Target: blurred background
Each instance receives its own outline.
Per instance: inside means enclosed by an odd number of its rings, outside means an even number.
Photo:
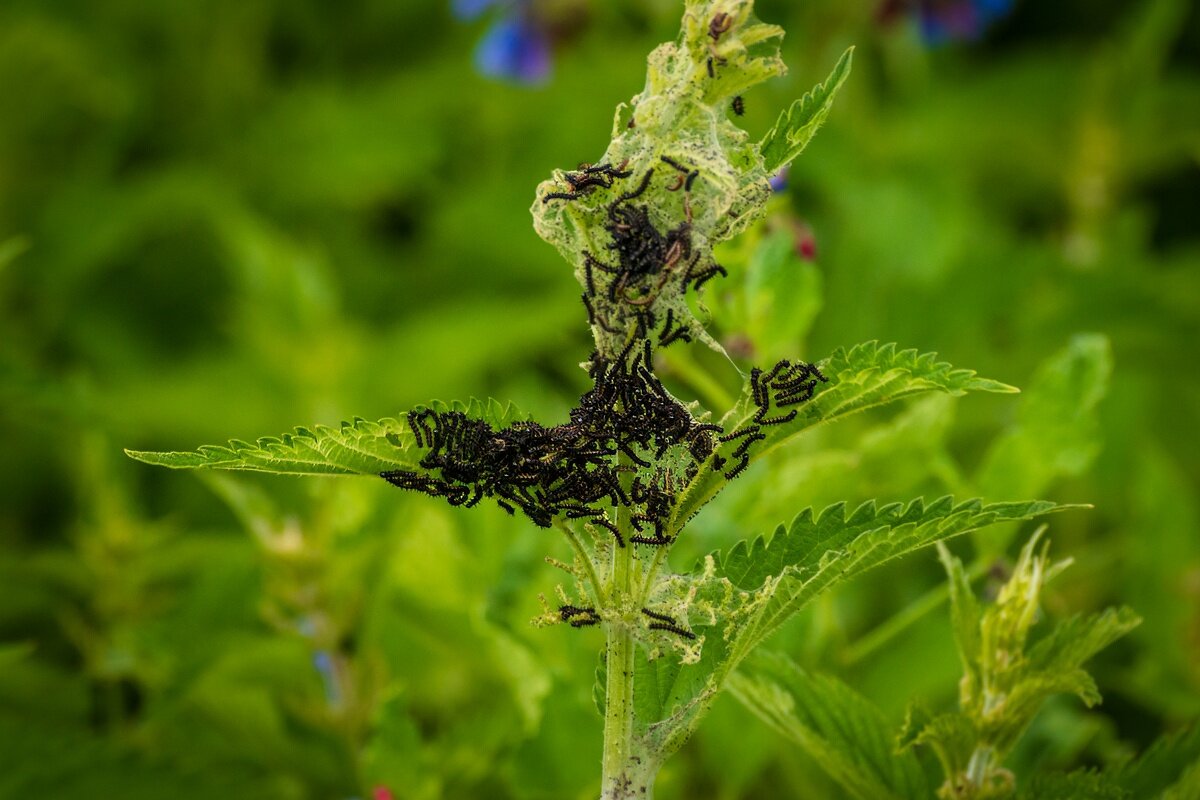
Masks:
[[[464,514],[371,480],[261,479],[168,472],[129,461],[120,449],[174,449],[280,433],[294,425],[393,415],[430,398],[500,397],[551,423],[562,420],[583,388],[589,338],[571,269],[533,233],[528,212],[536,182],[604,152],[615,105],[641,90],[648,50],[676,34],[681,3],[664,0],[351,0],[189,0],[4,0],[0,8],[0,797],[164,798],[593,798],[598,787],[601,720],[590,698],[600,633],[528,625],[563,577],[542,556],[568,557],[560,540],[489,507]],[[1116,762],[1200,715],[1200,104],[1200,7],[1190,1],[759,0],[758,17],[785,26],[788,76],[746,96],[744,125],[757,137],[852,44],[856,67],[824,129],[782,182],[768,221],[723,253],[733,276],[707,293],[714,329],[737,359],[822,358],[836,347],[874,338],[918,348],[1024,389],[1023,395],[931,399],[819,431],[739,481],[698,519],[675,555],[681,569],[704,551],[771,530],[806,506],[951,494],[1095,503],[1095,509],[1053,518],[1054,554],[1076,560],[1045,597],[1051,617],[1129,603],[1147,621],[1092,664],[1106,702],[1092,711],[1067,698],[1046,707],[1011,764],[1018,774]],[[934,554],[928,551],[833,593],[774,640],[801,663],[838,672],[899,722],[910,698],[952,704],[959,674]],[[661,798],[841,797],[817,767],[727,697],[661,777]],[[678,349],[659,365],[677,391],[714,407],[739,385],[735,373],[709,353]],[[955,550],[986,555],[996,576],[1027,532],[999,530]]]

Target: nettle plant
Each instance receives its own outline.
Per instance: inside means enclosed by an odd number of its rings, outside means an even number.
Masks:
[[[798,156],[823,122],[851,67],[851,52],[842,56],[825,82],[791,105],[762,140],[754,142],[735,124],[745,90],[786,71],[777,51],[783,30],[752,18],[752,0],[688,0],[679,39],[651,53],[645,90],[617,109],[610,146],[597,162],[558,172],[539,187],[533,209],[535,229],[573,265],[596,348],[585,367],[592,384],[564,422],[538,423],[497,402],[433,403],[393,419],[301,428],[282,436],[182,452],[130,452],[132,457],[159,466],[313,475],[367,475],[468,508],[488,500],[564,537],[574,552],[570,583],[536,624],[599,629],[605,638],[595,697],[604,719],[602,798],[650,797],[659,767],[693,734],[718,694],[728,686],[767,718],[785,719],[797,706],[781,689],[766,697],[747,660],[777,628],[825,591],[888,560],[993,523],[1030,519],[1062,508],[1050,502],[937,501],[806,510],[772,535],[707,555],[688,572],[672,572],[666,557],[693,517],[755,461],[815,427],[867,409],[925,393],[1010,392],[1015,389],[910,350],[871,343],[836,352],[818,364],[785,360],[752,368],[733,407],[710,410],[675,398],[655,374],[655,352],[694,339],[724,353],[706,329],[699,299],[708,283],[727,274],[714,256],[714,246],[744,231],[764,215],[772,177]],[[934,721],[912,738],[935,746],[948,766],[943,796],[995,796],[1002,743],[980,755],[943,732],[960,724]],[[842,754],[852,764],[860,742],[807,736],[800,743]],[[984,718],[1001,700],[976,675],[970,685],[983,692]],[[928,783],[914,780],[912,796],[927,796]],[[887,797],[868,781],[863,797]]]

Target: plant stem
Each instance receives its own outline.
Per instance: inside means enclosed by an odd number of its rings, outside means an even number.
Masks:
[[[626,547],[614,547],[610,592],[612,616],[605,624],[606,641],[606,679],[604,745],[602,769],[602,800],[624,800],[628,798],[652,798],[655,766],[648,753],[638,753],[634,725],[634,670],[636,647],[631,628],[637,611],[633,604],[635,548],[629,540],[632,530],[629,508],[622,506],[617,509],[617,524],[623,538],[628,543]]]

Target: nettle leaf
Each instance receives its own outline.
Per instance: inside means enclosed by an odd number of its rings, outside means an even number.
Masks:
[[[1035,776],[1016,796],[1018,800],[1137,800],[1150,797],[1148,795],[1133,795],[1122,788],[1113,784],[1107,775],[1091,770],[1081,770],[1064,774],[1052,774]]]
[[[649,727],[668,717],[671,711],[672,694],[683,665],[679,657],[670,653],[652,659],[645,657],[644,649],[635,660],[635,684],[637,688],[635,695],[635,719]]]
[[[754,250],[747,266],[741,317],[736,328],[745,332],[754,341],[756,352],[778,358],[794,350],[796,344],[807,333],[823,304],[821,273],[811,261],[801,258],[796,251],[794,234],[786,229],[767,234]]]
[[[996,440],[984,458],[975,482],[979,491],[990,496],[1012,497],[1039,496],[1062,476],[1077,476],[1087,471],[1100,449],[1102,438],[1098,417],[1098,406],[1107,394],[1112,370],[1111,345],[1102,334],[1075,336],[1068,345],[1041,365],[1018,405],[1016,422]],[[989,539],[989,551],[999,553],[1007,546],[1014,531],[999,528]]]
[[[1200,724],[1195,724],[1188,731],[1162,737],[1137,759],[1113,771],[1107,776],[1111,782],[1127,791],[1135,798],[1156,797],[1169,790],[1179,792],[1181,797],[1200,795]],[[1182,793],[1189,788],[1195,793],[1189,796]]]
[[[359,418],[335,428],[327,426],[301,427],[279,437],[259,438],[255,444],[233,439],[227,446],[204,446],[192,452],[151,452],[125,450],[130,457],[146,463],[173,468],[209,468],[303,475],[373,475],[392,470],[418,468],[420,449],[403,415],[372,422]],[[430,406],[440,412],[456,410],[500,428],[524,418],[510,405],[505,407],[495,400],[448,404],[436,401]]]
[[[1000,382],[979,377],[973,370],[956,369],[932,352],[921,354],[915,349],[899,350],[894,343],[882,344],[872,341],[846,349],[840,348],[819,366],[829,382],[819,384],[812,399],[796,407],[799,413],[791,422],[762,428],[765,438],[751,452],[752,463],[812,427],[904,398],[934,392],[961,395],[971,391],[1013,393],[1019,390]],[[723,472],[713,470],[707,461],[689,485],[673,516],[671,529],[674,534],[727,483]],[[757,410],[748,382],[739,400],[721,421],[726,431],[733,431],[751,423]],[[724,455],[729,456],[738,445],[733,442],[726,444]]]
[[[1069,565],[1069,561],[1053,563],[1048,558],[1048,542],[1041,546],[1039,530],[1026,544],[1007,584],[999,592],[996,601],[978,614],[979,643],[960,693],[961,705],[983,737],[1002,754],[1010,750],[1047,698],[1056,693],[1076,693],[1089,707],[1101,701],[1094,679],[1081,667],[1086,660],[1140,624],[1140,618],[1128,609],[1112,609],[1090,616],[1078,616],[1060,623],[1033,647],[1026,647],[1029,632],[1037,618],[1038,600],[1045,583]],[[943,562],[962,570],[953,557],[943,553]],[[990,698],[997,693],[1005,695],[1004,703],[998,705]]]
[[[1137,627],[1142,620],[1130,608],[1109,608],[1098,614],[1076,616],[1059,624],[1050,634],[1032,647],[1027,658],[1031,669],[1047,676],[1082,674],[1086,681],[1071,680],[1072,689],[1089,707],[1101,701],[1092,678],[1078,668],[1096,654]]]
[[[849,48],[841,56],[828,77],[781,113],[776,123],[758,144],[767,173],[775,173],[796,158],[804,149],[825,121],[831,108],[835,96],[850,73],[854,48]]]
[[[657,675],[662,713],[656,734],[668,754],[674,742],[682,742],[731,672],[767,636],[814,598],[841,582],[885,562],[934,543],[996,522],[1022,520],[1070,508],[1042,501],[986,504],[977,499],[956,504],[949,496],[927,504],[922,500],[878,506],[872,501],[847,514],[845,503],[834,504],[818,515],[810,509],[799,515],[790,526],[778,528],[772,537],[737,544],[726,556],[714,552],[689,575],[697,589],[695,606],[713,610],[709,625],[695,612],[691,619],[693,631],[705,637],[700,662],[681,666],[668,688]]]
[[[910,704],[903,726],[897,738],[898,747],[907,750],[917,746],[928,746],[934,753],[945,775],[957,775],[962,773],[966,768],[976,744],[976,733],[966,716],[958,713],[948,713],[934,714],[918,702]]]
[[[1066,348],[1053,356],[1041,366],[1019,404],[1017,424],[998,439],[986,457],[977,482],[988,491],[1025,493],[1041,491],[1056,475],[1079,475],[1090,465],[1099,449],[1097,406],[1107,393],[1112,370],[1111,345],[1102,334],[1076,336]]]
[[[990,738],[1008,746],[1015,742],[1047,699],[1055,693],[1075,694],[1089,707],[1099,704],[1102,699],[1094,679],[1081,665],[1097,653],[1138,626],[1142,620],[1128,608],[1118,608],[1087,616],[1076,616],[1057,625],[1053,631],[1031,648],[1023,661],[1019,661],[1009,675],[1001,674],[993,679],[997,684],[1010,686],[1004,705],[1004,713],[993,718],[978,709],[974,710],[980,725],[988,731]]]
[[[962,563],[939,544],[941,560],[950,578],[953,628],[966,674],[959,686],[959,709],[935,717],[911,715],[903,738],[910,744],[930,745],[943,765],[949,787],[966,781],[977,787],[1006,782],[1003,761],[1051,694],[1075,693],[1089,706],[1101,701],[1096,684],[1081,664],[1138,625],[1141,619],[1127,609],[1112,609],[1090,616],[1079,616],[1061,623],[1032,647],[1027,647],[1028,636],[1039,615],[1039,599],[1045,583],[1069,565],[1070,561],[1050,562],[1047,543],[1040,542],[1044,528],[1035,532],[1023,549],[1011,576],[992,602],[983,607],[974,596]],[[1035,792],[1029,797],[1105,797],[1084,792],[1089,776],[1083,774],[1070,778],[1081,783],[1069,793]]]
[[[876,508],[874,501],[865,503],[847,516],[845,503],[833,505],[816,517],[811,509],[800,514],[787,529],[779,530],[769,541],[759,538],[751,544],[739,543],[720,564],[717,573],[727,575],[736,586],[770,592],[770,597],[759,616],[745,647],[762,639],[823,591],[887,561],[941,541],[997,522],[1025,520],[1073,507],[1042,501],[985,504],[977,498],[957,504],[948,495],[927,505],[920,498],[906,505],[895,503]]]
[[[730,677],[727,685],[734,696],[762,720],[803,749],[850,795],[861,800],[916,800],[933,797],[933,784],[916,755],[910,750],[897,752],[894,733],[882,711],[850,687],[830,675],[807,672],[782,654],[759,653]]]
[[[970,579],[961,561],[953,556],[943,542],[937,544],[939,558],[948,574],[952,625],[955,641],[964,668],[965,680],[976,691],[981,681],[978,665],[981,660],[982,641],[980,628],[983,612],[970,586]]]

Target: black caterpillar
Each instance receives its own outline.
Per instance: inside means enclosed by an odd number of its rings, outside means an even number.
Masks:
[[[720,425],[697,422],[686,407],[670,395],[652,371],[652,344],[645,339],[631,343],[610,363],[594,353],[589,374],[594,386],[580,398],[567,423],[550,427],[529,421],[517,422],[499,430],[460,411],[417,408],[407,416],[417,446],[428,449],[419,464],[423,471],[397,470],[380,473],[392,485],[446,499],[453,506],[473,507],[487,496],[511,514],[518,510],[540,527],[551,527],[556,518],[579,519],[610,532],[619,547],[635,544],[661,546],[672,542],[668,524],[681,494],[705,462],[731,480],[748,467],[753,446],[767,437],[762,428],[791,422],[798,409],[780,410],[809,400],[824,377],[813,363],[781,361],[765,372],[756,368],[751,373],[751,394],[756,410],[746,425],[726,435]],[[628,507],[632,530],[627,541],[604,508]],[[737,442],[731,452],[719,453],[720,445]],[[664,463],[671,448],[681,449]],[[636,473],[622,482],[622,474]]]
[[[654,479],[635,478],[628,493],[622,486],[620,473],[633,469],[620,460],[645,468],[665,457],[669,449],[680,444],[692,463],[684,472],[689,479],[713,452],[720,426],[695,422],[688,410],[670,395],[650,370],[652,352],[648,340],[639,348],[629,347],[611,364],[594,355],[590,372],[594,387],[582,396],[566,424],[548,427],[532,422],[518,422],[499,430],[460,411],[413,410],[407,419],[418,446],[429,449],[419,463],[425,472],[398,470],[380,473],[392,485],[446,499],[451,505],[471,507],[487,496],[511,513],[518,509],[540,527],[551,527],[555,518],[584,519],[609,531],[621,547],[627,544],[602,507],[633,506],[634,543],[663,545],[667,540],[663,527],[673,508],[676,488],[672,476],[662,469]],[[654,535],[643,535],[652,527]]]

